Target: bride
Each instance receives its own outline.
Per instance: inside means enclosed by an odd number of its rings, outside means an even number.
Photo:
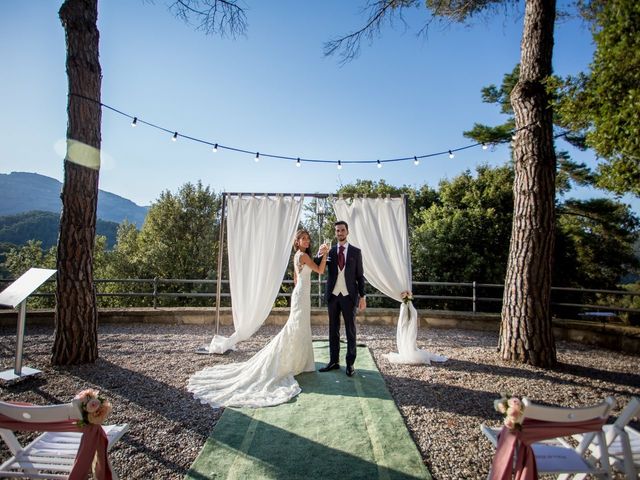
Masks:
[[[311,272],[324,274],[329,248],[325,243],[319,248],[322,258],[320,264],[316,265],[310,255],[310,234],[303,229],[296,233],[294,244],[294,289],[291,295],[291,305],[289,318],[282,330],[264,347],[246,362],[212,366],[195,373],[189,380],[187,389],[202,403],[206,403],[215,408],[224,406],[243,407],[260,407],[277,405],[288,401],[300,393],[301,389],[294,377],[300,373],[315,371],[310,321],[310,302]]]

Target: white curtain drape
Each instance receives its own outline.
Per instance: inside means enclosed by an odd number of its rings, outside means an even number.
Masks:
[[[401,292],[411,291],[411,261],[409,247],[405,203],[403,198],[354,198],[349,205],[345,199],[337,199],[333,204],[337,219],[346,221],[349,226],[349,241],[362,249],[363,267],[367,281],[384,294],[398,301],[402,302]],[[417,312],[412,302],[401,303],[397,329],[397,353],[389,353],[387,357],[391,363],[430,363],[430,361],[446,361],[447,358],[417,348]]]
[[[259,197],[246,195],[228,197],[227,232],[227,239],[229,263],[229,279],[235,332],[229,338],[218,335],[214,337],[209,346],[209,353],[223,353],[230,349],[235,349],[236,344],[251,337],[260,327],[269,315],[278,292],[292,251],[292,244],[302,211],[303,197],[275,196]]]

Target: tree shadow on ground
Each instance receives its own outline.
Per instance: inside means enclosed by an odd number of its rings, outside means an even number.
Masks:
[[[606,386],[599,387],[610,395],[628,395],[633,393],[633,389],[638,389],[640,385],[640,375],[632,373],[610,371],[573,364],[559,363],[552,369],[544,369],[527,366],[515,367],[487,363],[473,362],[452,358],[440,367],[452,371],[457,371],[465,373],[503,377],[521,378],[525,380],[546,381],[551,383],[584,387],[593,387],[593,380],[609,383],[618,387]]]
[[[417,464],[405,465],[401,456],[390,466],[376,462],[375,458],[363,458],[351,452],[329,446],[322,438],[315,440],[248,415],[238,409],[227,409],[218,426],[204,448],[202,454],[187,473],[186,479],[202,480],[213,478],[232,478],[245,476],[245,478],[281,478],[294,479],[323,478],[343,478],[358,479],[385,478],[397,480],[406,480],[424,478],[411,472],[419,471],[420,459]],[[366,439],[362,439],[362,446],[351,445],[353,452],[363,453],[360,449],[372,448]],[[377,453],[389,461],[393,456],[383,450]],[[392,448],[391,444],[384,448]]]

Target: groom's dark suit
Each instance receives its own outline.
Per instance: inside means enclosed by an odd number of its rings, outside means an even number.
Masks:
[[[327,260],[327,267],[328,273],[325,294],[328,310],[330,326],[329,330],[330,358],[329,364],[339,363],[340,338],[340,313],[344,319],[347,341],[347,348],[346,363],[348,368],[354,364],[356,356],[356,333],[355,318],[360,296],[365,297],[365,281],[364,277],[361,250],[349,243],[346,253],[346,261],[344,270],[346,287],[348,292],[347,296],[340,294],[336,296],[333,293],[339,273],[338,258],[338,244],[331,248]]]

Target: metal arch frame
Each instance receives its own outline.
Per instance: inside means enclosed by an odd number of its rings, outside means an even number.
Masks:
[[[224,245],[224,235],[226,220],[226,208],[227,198],[233,196],[251,196],[256,197],[285,196],[311,198],[328,198],[330,199],[335,197],[339,199],[348,198],[357,198],[359,197],[368,198],[368,195],[361,195],[357,194],[351,195],[319,193],[266,193],[244,192],[222,192],[222,199],[220,219],[218,250],[216,293],[216,327],[215,334],[219,336],[220,318],[221,284],[222,280],[222,268]],[[407,229],[409,228],[408,205],[407,195],[404,194],[396,195],[387,194],[383,197],[390,198],[403,198],[405,205],[405,212]],[[372,196],[380,198],[384,195],[374,195]]]

